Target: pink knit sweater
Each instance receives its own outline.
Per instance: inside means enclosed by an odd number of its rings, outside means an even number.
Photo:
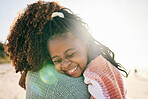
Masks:
[[[121,99],[125,99],[125,92],[122,78],[119,71],[112,64],[103,57],[102,56],[98,56],[97,58],[90,63],[84,72],[84,76],[85,80],[84,80],[86,84],[90,84],[88,85],[88,89],[91,95],[91,99]]]

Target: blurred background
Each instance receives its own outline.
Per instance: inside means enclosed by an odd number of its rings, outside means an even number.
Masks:
[[[130,73],[128,79],[125,78],[125,84],[127,88],[129,98],[134,99],[144,99],[148,98],[148,91],[146,90],[148,87],[148,0],[56,0],[62,5],[70,9],[84,20],[89,26],[91,30],[92,34],[97,40],[111,49],[115,54],[115,59],[125,67]],[[0,65],[0,77],[3,77],[3,80],[0,81],[0,99],[6,99],[11,97],[13,99],[22,99],[22,95],[24,98],[25,91],[19,87],[18,87],[17,82],[20,75],[14,73],[14,69],[11,65],[7,54],[3,50],[2,46],[6,39],[8,34],[9,34],[9,30],[10,26],[14,20],[18,15],[19,11],[27,7],[27,5],[39,0],[0,0]],[[14,75],[13,83],[11,78],[10,80],[10,74]],[[8,97],[3,96],[7,91]],[[16,85],[11,87],[10,82]],[[18,88],[18,91],[14,92],[16,91],[12,88]],[[13,91],[8,91],[9,87]],[[21,94],[15,94],[16,92]],[[47,1],[52,1],[50,0],[44,0]]]

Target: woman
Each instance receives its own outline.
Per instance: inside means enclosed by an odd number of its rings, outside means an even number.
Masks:
[[[39,1],[36,3],[30,4],[24,11],[22,14],[20,14],[16,21],[11,27],[10,31],[10,35],[7,37],[7,41],[8,41],[6,45],[7,47],[7,52],[9,55],[12,62],[12,64],[15,68],[17,73],[18,72],[26,72],[22,74],[24,74],[28,71],[27,75],[26,98],[28,99],[37,98],[41,99],[45,98],[50,99],[60,99],[64,98],[69,99],[67,98],[74,99],[86,99],[90,97],[90,95],[87,90],[87,86],[83,82],[83,77],[76,78],[72,78],[67,76],[63,74],[58,73],[54,68],[53,64],[49,61],[50,57],[50,56],[47,49],[47,42],[48,38],[46,34],[43,32],[49,32],[49,36],[51,32],[46,30],[45,28],[48,23],[52,21],[51,17],[52,13],[63,9],[67,9],[54,2],[47,2]],[[23,87],[25,88],[25,83]],[[53,30],[54,28],[54,24],[53,26]]]

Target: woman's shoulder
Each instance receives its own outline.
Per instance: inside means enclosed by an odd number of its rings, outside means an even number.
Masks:
[[[84,78],[82,76],[78,78],[73,78],[66,75],[58,72],[54,67],[52,64],[46,64],[40,71],[36,72],[28,72],[27,77],[27,87],[26,98],[28,99],[37,97],[44,98],[49,98],[47,99],[54,98],[58,99],[65,98],[69,98],[69,97],[73,98],[82,99],[86,99],[90,98],[90,95],[88,91],[87,86],[88,85],[84,84]]]

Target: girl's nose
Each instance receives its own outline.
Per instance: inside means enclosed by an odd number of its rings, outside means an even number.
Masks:
[[[65,70],[68,68],[71,63],[68,59],[64,59],[62,62],[62,69]]]

